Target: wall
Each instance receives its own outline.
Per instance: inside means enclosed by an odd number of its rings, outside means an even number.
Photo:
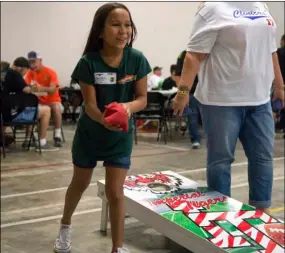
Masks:
[[[62,86],[69,85],[70,75],[83,50],[95,11],[103,3],[93,2],[1,2],[1,60],[12,61],[19,56],[26,56],[27,52],[31,50],[39,50],[43,56],[45,64],[55,69],[58,73]],[[145,55],[149,60],[152,67],[156,65],[164,67],[164,77],[169,76],[169,69],[171,64],[175,63],[178,55],[186,46],[193,22],[198,2],[126,2],[125,4],[130,8],[133,18],[138,30],[138,37],[134,45],[135,48],[143,51]],[[284,33],[284,2],[270,2],[268,5],[279,26],[277,33],[277,40],[279,45],[280,36]]]
[[[275,2],[271,1],[273,2],[266,2],[267,5],[269,9],[277,24],[277,30],[276,37],[277,47],[281,46],[280,45],[280,40],[282,36],[285,32],[284,23],[285,25],[285,20],[284,13],[285,5],[284,1],[280,2]]]
[[[1,2],[1,59],[11,61],[16,57],[21,55],[25,56],[29,50],[39,50],[43,56],[45,64],[49,65],[57,71],[62,85],[68,85],[70,80],[70,75],[83,50],[95,11],[103,3],[89,2],[80,3],[76,2],[54,2],[34,3],[30,2],[20,3],[5,3]],[[133,18],[138,30],[138,37],[133,47],[142,50],[152,66],[158,65],[163,67],[165,76],[169,75],[170,64],[175,63],[176,58],[181,50],[186,46],[195,12],[199,3],[175,3],[171,2],[157,3],[133,3],[125,3],[130,8]],[[174,12],[180,14],[175,17]]]

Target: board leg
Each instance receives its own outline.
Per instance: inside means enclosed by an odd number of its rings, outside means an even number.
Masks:
[[[108,232],[107,231],[108,219],[108,209],[109,207],[107,201],[103,199],[102,202],[101,218],[100,227],[100,231],[104,233]]]

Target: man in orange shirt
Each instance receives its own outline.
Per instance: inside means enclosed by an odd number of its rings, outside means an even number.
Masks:
[[[48,94],[44,96],[39,96],[39,103],[43,105],[48,105],[51,109],[54,125],[54,145],[57,147],[61,147],[62,145],[61,126],[62,122],[62,109],[61,98],[59,94],[59,83],[58,78],[56,72],[52,69],[43,65],[42,63],[42,59],[39,53],[35,51],[28,52],[28,58],[30,65],[31,70],[28,71],[26,75],[25,80],[27,84],[32,85],[36,87],[37,92],[45,92]]]

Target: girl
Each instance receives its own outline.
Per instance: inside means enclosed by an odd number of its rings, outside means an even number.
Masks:
[[[122,247],[124,227],[124,203],[123,186],[127,172],[131,164],[130,157],[132,152],[133,136],[133,123],[131,115],[145,108],[147,101],[147,74],[152,71],[148,62],[141,52],[131,48],[136,35],[136,29],[129,11],[126,6],[116,3],[109,3],[100,7],[95,14],[91,29],[84,52],[71,77],[80,84],[84,102],[73,142],[72,153],[74,168],[73,177],[66,194],[64,211],[61,223],[59,234],[54,247],[55,252],[60,253],[71,252],[71,217],[83,193],[90,183],[93,170],[96,166],[97,161],[104,161],[103,165],[106,169],[106,195],[109,203],[112,240],[113,244],[112,253],[126,253],[130,251]],[[119,126],[107,125],[104,121],[104,114],[105,106],[115,101],[122,104],[130,118],[129,123],[129,130],[126,134]]]
[[[270,101],[270,90],[273,79],[275,79],[274,99],[280,99],[284,104],[284,88],[276,51],[275,37],[276,25],[268,10],[266,5],[260,2],[203,2],[197,12],[196,19],[190,39],[177,95],[174,102],[175,111],[181,115],[185,106],[188,102],[188,92],[199,69],[199,83],[195,92],[195,96],[200,103],[200,109],[205,132],[207,137],[207,179],[209,187],[230,197],[231,171],[231,164],[234,160],[234,151],[239,137],[248,159],[249,203],[259,209],[268,212],[271,204],[271,197],[273,174],[274,126]]]

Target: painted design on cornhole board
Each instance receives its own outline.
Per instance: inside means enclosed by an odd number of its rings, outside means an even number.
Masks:
[[[161,172],[139,175],[131,175],[126,178],[124,189],[126,196],[159,214],[167,219],[188,230],[200,237],[209,241],[228,252],[233,253],[284,253],[284,222],[266,214],[250,206],[211,190],[206,187],[200,187],[196,182],[170,171]]]

